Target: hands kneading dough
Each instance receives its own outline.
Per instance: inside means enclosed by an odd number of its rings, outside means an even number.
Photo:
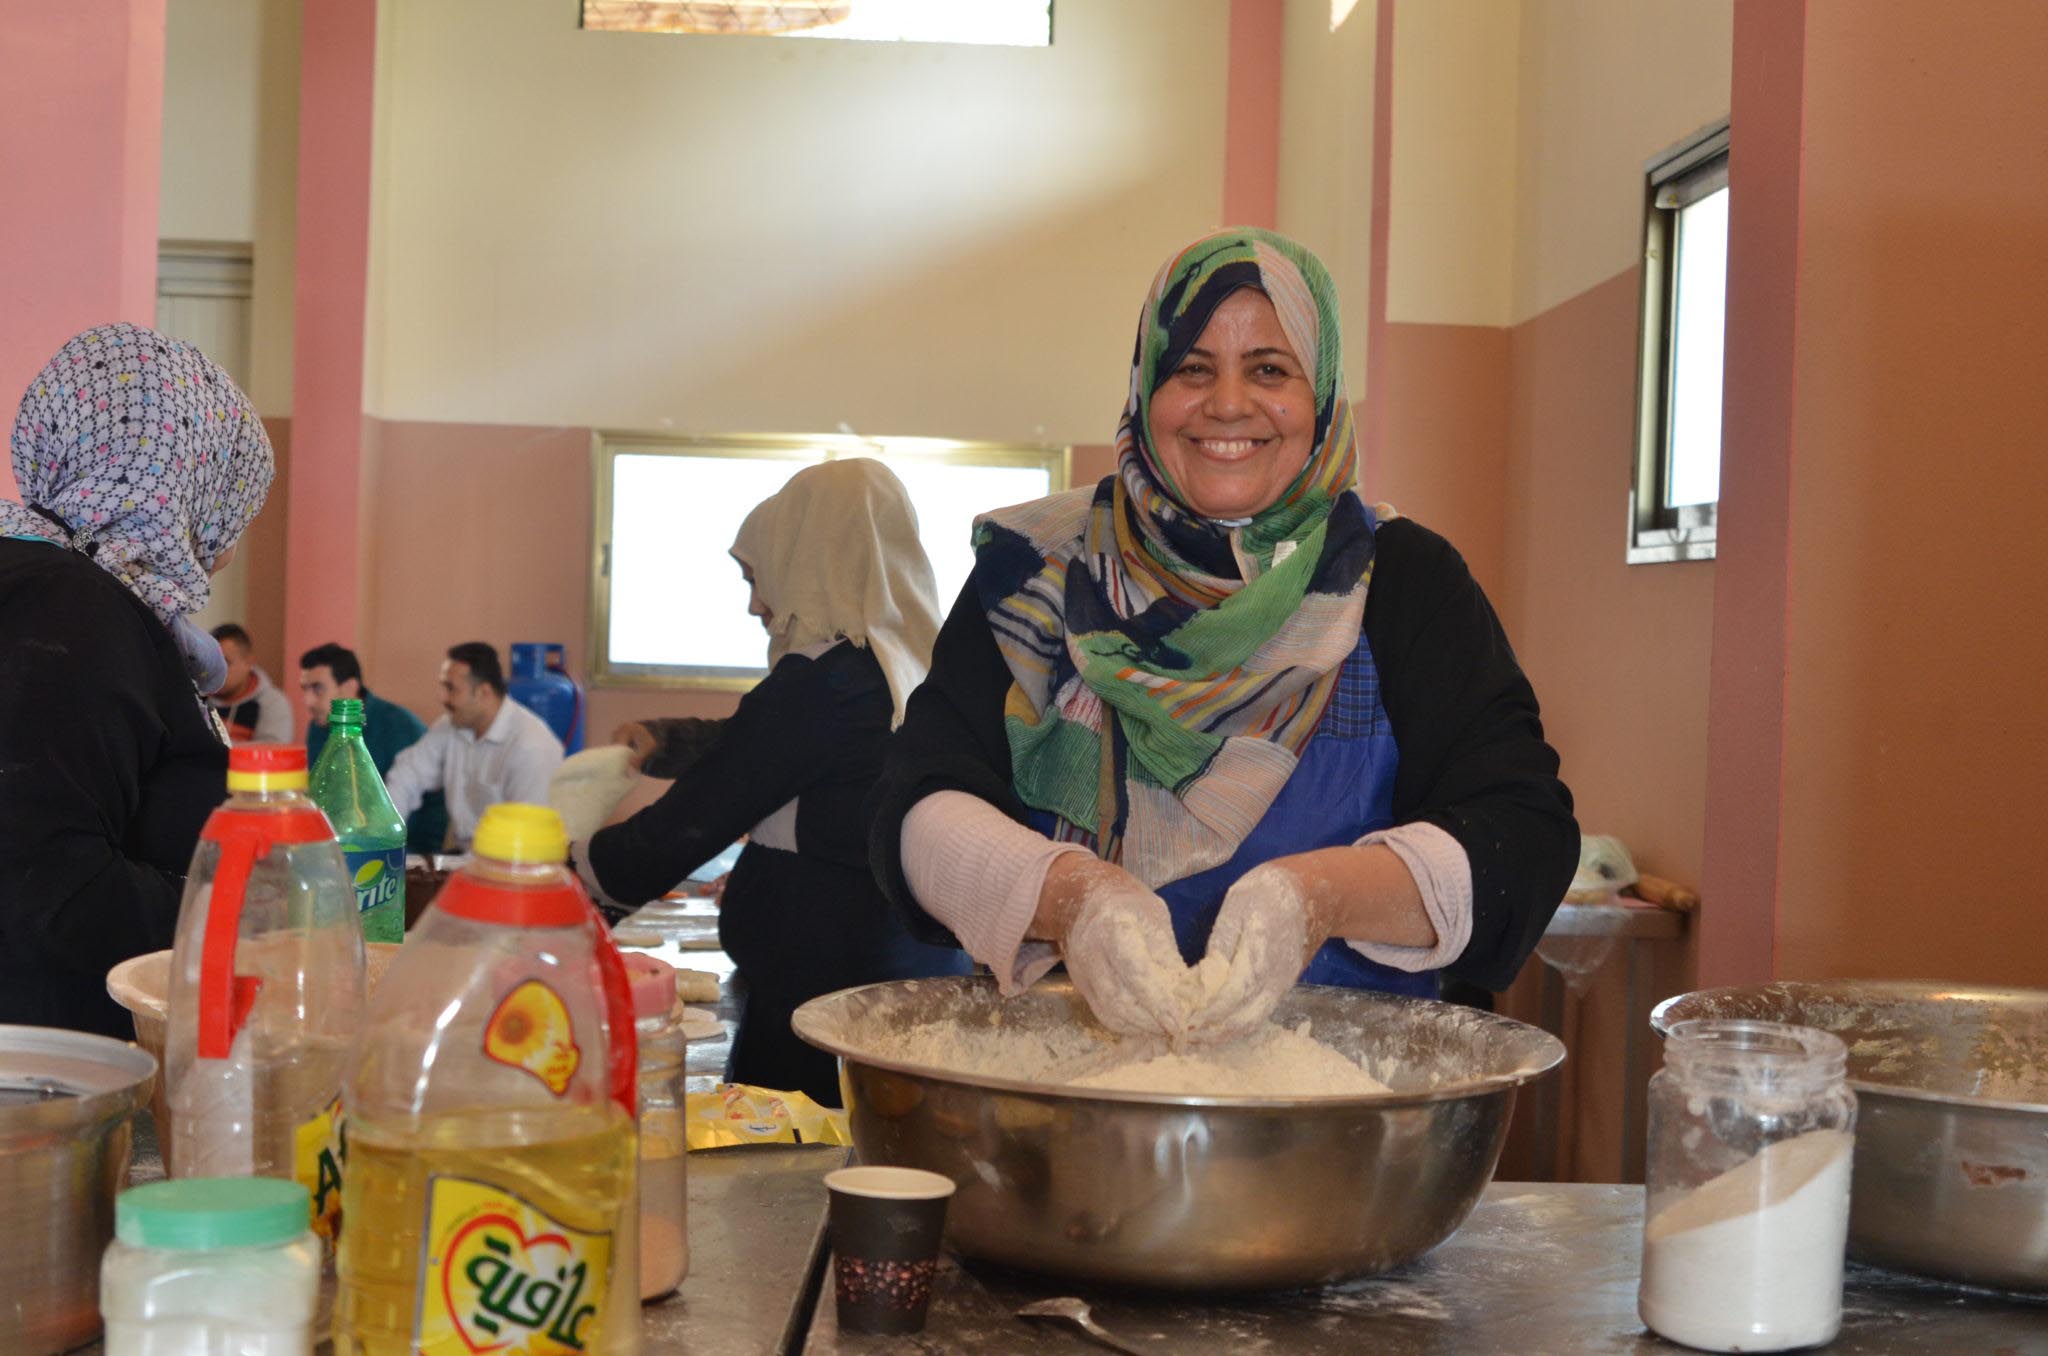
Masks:
[[[1203,958],[1196,971],[1202,992],[1189,1019],[1190,1034],[1201,1040],[1228,1040],[1247,1034],[1266,1021],[1279,1001],[1291,990],[1324,937],[1299,878],[1278,862],[1268,862],[1246,873],[1227,892]]]
[[[1165,902],[1120,868],[1092,862],[1094,867],[1059,943],[1071,978],[1098,1020],[1111,1030],[1179,1039],[1185,1030],[1190,976],[1176,943]]]

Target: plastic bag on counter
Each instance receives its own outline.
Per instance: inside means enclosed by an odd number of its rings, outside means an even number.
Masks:
[[[769,1090],[746,1085],[723,1084],[709,1091],[686,1095],[686,1141],[690,1151],[746,1144],[820,1144],[850,1146],[851,1141],[845,1112],[824,1108],[800,1092]]]

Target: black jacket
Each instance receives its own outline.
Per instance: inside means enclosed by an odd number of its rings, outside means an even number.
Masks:
[[[105,994],[106,971],[125,958],[171,945],[185,873],[208,813],[225,797],[226,752],[186,671],[170,631],[114,578],[76,552],[41,543],[0,538],[0,1022],[61,1026],[130,1038],[131,1020]]]
[[[1512,982],[1556,910],[1576,866],[1579,840],[1569,792],[1557,776],[1559,758],[1543,739],[1537,703],[1492,609],[1458,553],[1445,539],[1409,520],[1398,519],[1380,526],[1364,621],[1399,753],[1392,807],[1396,822],[1431,821],[1463,846],[1472,872],[1473,920],[1469,944],[1447,974],[1497,991]],[[971,792],[1023,823],[1028,813],[1013,791],[1002,707],[1012,681],[970,580],[941,629],[928,681],[914,694],[883,768],[870,851],[879,883],[925,940],[951,944],[950,934],[918,906],[901,871],[902,820],[921,798],[946,788]]]

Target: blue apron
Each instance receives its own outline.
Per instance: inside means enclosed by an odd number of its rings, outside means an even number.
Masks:
[[[1340,672],[1336,687],[1297,767],[1264,816],[1228,861],[1158,889],[1170,910],[1180,951],[1190,965],[1201,959],[1227,889],[1252,867],[1282,856],[1348,843],[1393,823],[1392,798],[1398,753],[1381,697],[1376,666],[1364,634]],[[1438,995],[1438,972],[1398,970],[1369,959],[1340,939],[1323,944],[1299,982],[1434,997]],[[1031,820],[1042,833],[1052,829],[1052,815],[1039,812]]]

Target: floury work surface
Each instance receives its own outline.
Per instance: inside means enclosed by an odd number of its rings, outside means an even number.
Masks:
[[[1495,1183],[1459,1231],[1431,1254],[1393,1273],[1318,1289],[1236,1299],[1151,1298],[984,1269],[964,1270],[950,1258],[942,1265],[927,1329],[914,1339],[842,1335],[837,1331],[829,1282],[817,1302],[803,1356],[873,1356],[894,1351],[932,1356],[975,1353],[1099,1353],[1105,1349],[1073,1330],[1015,1317],[1018,1307],[1045,1296],[1077,1294],[1090,1302],[1095,1320],[1127,1346],[1162,1356],[1321,1356],[1371,1351],[1376,1356],[1603,1356],[1684,1351],[1648,1334],[1635,1314],[1643,1189],[1631,1186]],[[1975,1292],[1866,1268],[1850,1268],[1842,1334],[1821,1351],[1849,1356],[1982,1353],[1986,1356],[2048,1356],[2048,1300]]]
[[[1376,1356],[1609,1356],[1681,1352],[1646,1333],[1634,1312],[1643,1191],[1631,1186],[1494,1183],[1461,1229],[1426,1258],[1390,1274],[1319,1289],[1236,1299],[1139,1296],[1102,1289],[1080,1289],[1104,1327],[1138,1349],[1167,1356],[1311,1356],[1372,1350]],[[691,1271],[679,1294],[644,1310],[644,1356],[847,1356],[1054,1353],[1091,1356],[1104,1350],[1077,1333],[1013,1316],[1024,1302],[1076,1289],[1036,1278],[944,1261],[928,1328],[913,1338],[854,1337],[838,1333],[822,1236],[826,1199],[822,1176],[845,1161],[843,1148],[756,1145],[690,1155]],[[2048,1356],[2048,1300],[1975,1291],[1862,1267],[1850,1267],[1842,1335],[1822,1351],[1840,1356]],[[156,1174],[151,1145],[139,1144],[138,1179]]]

